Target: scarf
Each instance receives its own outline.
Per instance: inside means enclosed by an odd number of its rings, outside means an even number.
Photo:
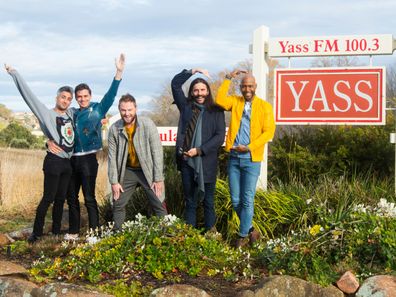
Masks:
[[[203,199],[203,193],[205,192],[202,161],[202,156],[198,155],[192,158],[188,158],[187,163],[190,167],[194,169],[194,180],[198,186],[197,192],[196,190],[195,195],[200,195],[199,200]],[[195,120],[195,127],[193,135],[191,139],[191,146],[188,148],[199,148],[202,143],[202,118],[206,108],[202,105],[194,103],[194,107],[199,110],[196,120],[194,119],[195,113],[193,115],[193,119],[190,121],[189,126]]]

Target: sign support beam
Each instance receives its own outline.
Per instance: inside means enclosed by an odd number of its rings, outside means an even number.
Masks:
[[[269,67],[267,62],[267,58],[266,47],[268,48],[269,38],[269,28],[265,26],[261,26],[254,31],[253,36],[253,44],[252,48],[253,56],[253,76],[255,77],[257,84],[256,95],[266,101],[268,97],[268,83]],[[268,143],[265,146],[263,160],[261,164],[261,169],[260,176],[258,180],[257,187],[267,191],[268,183]]]

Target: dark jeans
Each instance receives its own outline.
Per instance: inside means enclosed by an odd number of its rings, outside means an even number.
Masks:
[[[127,167],[125,173],[123,185],[124,192],[122,192],[119,199],[113,201],[113,219],[115,224],[113,229],[119,230],[124,222],[126,213],[126,206],[133,194],[135,190],[137,185],[142,186],[146,194],[153,211],[156,216],[163,216],[167,215],[167,211],[164,205],[158,198],[153,191],[147,181],[141,169],[132,169]]]
[[[69,159],[59,157],[51,153],[47,153],[43,163],[44,181],[44,187],[43,196],[36,210],[36,215],[34,223],[33,232],[36,236],[40,236],[43,234],[43,230],[46,214],[51,203],[54,203],[52,215],[52,234],[60,234],[61,228],[61,222],[63,211],[63,207],[67,192],[69,182],[72,172],[71,164]]]
[[[80,205],[78,196],[81,186],[83,191],[84,200],[88,215],[89,224],[89,228],[96,229],[99,225],[99,217],[97,203],[95,196],[95,187],[98,168],[98,163],[96,157],[96,153],[80,156],[73,156],[71,159],[72,171],[67,198],[67,202],[69,207],[69,233],[75,234],[80,232]]]
[[[196,212],[199,202],[199,198],[197,194],[198,186],[194,179],[194,171],[184,160],[181,164],[181,173],[182,177],[183,191],[185,203],[185,221],[192,226],[196,227]],[[205,229],[208,230],[212,228],[215,225],[216,219],[214,203],[214,195],[216,182],[212,182],[208,183],[205,183],[205,191],[203,199],[204,215],[204,219]]]

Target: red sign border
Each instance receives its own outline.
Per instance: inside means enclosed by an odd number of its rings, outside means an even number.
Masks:
[[[385,84],[386,78],[386,68],[381,66],[375,67],[352,67],[336,68],[332,67],[314,68],[304,68],[282,69],[275,69],[274,75],[275,79],[274,98],[274,106],[275,122],[279,125],[358,125],[385,125],[386,117],[385,113],[386,101],[386,88]],[[278,99],[280,95],[279,75],[282,73],[304,74],[311,73],[309,74],[322,73],[333,73],[335,72],[346,73],[350,72],[367,73],[378,73],[379,78],[379,88],[378,92],[380,96],[379,101],[379,115],[375,118],[367,118],[363,120],[361,118],[357,119],[351,118],[333,119],[335,118],[305,118],[293,119],[287,118],[281,119],[280,116],[281,104]]]

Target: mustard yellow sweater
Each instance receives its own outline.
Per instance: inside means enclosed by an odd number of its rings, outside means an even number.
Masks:
[[[252,103],[250,131],[250,143],[248,146],[251,152],[252,160],[254,162],[263,161],[264,147],[267,142],[273,138],[275,131],[275,124],[272,105],[256,96],[254,96]],[[231,120],[229,129],[226,138],[226,143],[225,150],[230,152],[230,149],[233,145],[239,129],[245,102],[244,97],[234,95],[228,96],[228,91],[232,80],[225,79],[219,89],[216,98],[216,104],[220,106],[224,109],[231,112]]]

